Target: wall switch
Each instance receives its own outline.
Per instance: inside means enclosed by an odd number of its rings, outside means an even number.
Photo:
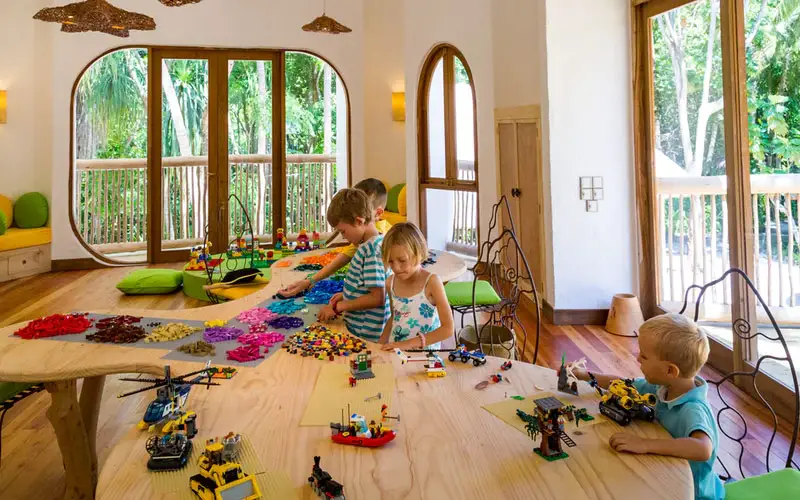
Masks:
[[[580,187],[581,189],[585,189],[592,188],[592,177],[580,177]]]
[[[581,195],[580,199],[583,200],[591,200],[592,198],[592,193],[593,189],[589,188],[582,188],[581,191]]]
[[[598,188],[596,187],[592,189],[592,195],[590,199],[595,200],[603,200],[604,198],[604,192],[603,188]]]
[[[598,201],[594,200],[587,200],[585,201],[586,207],[586,211],[589,212],[599,212],[599,206]]]

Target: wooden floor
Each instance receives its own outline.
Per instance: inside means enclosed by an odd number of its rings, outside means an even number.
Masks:
[[[164,310],[201,307],[207,304],[187,297],[180,293],[166,296],[126,297],[113,287],[131,268],[117,268],[101,270],[57,272],[0,284],[2,311],[0,322],[2,326],[51,314],[86,310],[140,307]],[[63,471],[60,454],[53,430],[44,414],[51,400],[47,393],[39,393],[16,405],[7,415],[2,430],[2,449],[0,467],[0,499],[57,498],[64,485]],[[542,325],[537,364],[558,369],[563,352],[569,360],[585,357],[590,370],[632,377],[640,375],[636,340],[614,336],[595,326],[564,326]],[[746,449],[743,456],[744,471],[747,476],[765,471],[766,444],[769,440],[772,427],[769,414],[752,399],[735,388],[725,388],[721,394],[746,418],[749,433],[744,442]],[[113,396],[126,388],[116,377],[109,377],[106,384],[98,429],[98,454],[101,465],[108,454],[109,446],[129,430],[118,425],[114,416],[122,412],[143,412],[149,398],[148,394],[122,399]],[[787,454],[789,430],[785,422],[780,422],[780,434],[776,438],[770,465],[774,470]],[[720,456],[728,463],[734,477],[741,476],[735,466],[740,452],[739,445],[720,436]],[[733,414],[723,422],[723,428],[733,435],[741,434],[742,422]],[[534,316],[523,310],[520,319],[531,334],[535,331]],[[720,377],[713,370],[705,368],[702,375],[712,380]],[[717,409],[723,406],[715,392],[711,391],[711,402]],[[531,359],[535,342],[529,342],[526,348],[526,361]]]

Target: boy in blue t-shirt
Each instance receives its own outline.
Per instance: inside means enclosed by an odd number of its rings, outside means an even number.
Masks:
[[[639,361],[644,378],[635,379],[634,384],[640,394],[651,393],[657,396],[655,411],[656,419],[671,435],[673,439],[649,439],[627,432],[615,433],[608,442],[614,450],[640,454],[649,453],[688,459],[694,481],[695,498],[702,500],[724,498],[725,494],[722,482],[713,470],[718,442],[718,428],[707,398],[708,384],[697,374],[708,358],[709,344],[705,332],[692,321],[680,314],[667,314],[649,319],[639,329]],[[601,387],[608,388],[610,381],[623,377],[611,375],[593,374]],[[591,378],[586,370],[575,370],[576,377],[587,381]]]
[[[345,276],[343,293],[334,295],[329,304],[322,308],[317,316],[320,321],[328,321],[343,312],[345,324],[351,333],[368,341],[377,342],[380,338],[386,321],[390,314],[385,288],[386,273],[382,258],[381,245],[383,237],[376,228],[372,203],[367,195],[363,191],[356,189],[342,189],[334,196],[327,210],[327,221],[351,243],[358,246]]]

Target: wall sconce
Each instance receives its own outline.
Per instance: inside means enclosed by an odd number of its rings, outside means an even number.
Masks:
[[[0,90],[0,124],[7,124],[7,94],[6,90]]]
[[[392,115],[393,121],[405,122],[405,92],[392,92]]]

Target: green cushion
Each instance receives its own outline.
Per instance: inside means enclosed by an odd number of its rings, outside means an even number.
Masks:
[[[726,500],[794,499],[800,498],[800,471],[793,469],[782,469],[765,474],[725,484]]]
[[[1,403],[12,397],[22,391],[34,385],[29,383],[6,382],[2,382],[0,385],[0,403]]]
[[[22,228],[36,228],[46,226],[49,212],[47,199],[41,193],[31,192],[23,195],[17,199],[14,205],[14,221],[17,227]]]
[[[405,186],[405,182],[394,186],[388,191],[387,196],[387,201],[385,209],[388,211],[396,213],[400,213],[399,202],[399,197],[400,193]]]
[[[0,235],[1,235],[5,234],[8,227],[8,221],[6,216],[4,212],[0,211]]]
[[[445,290],[448,301],[451,306],[468,306],[473,304],[473,282],[468,281],[466,282],[450,282],[445,285]],[[493,305],[499,303],[501,299],[489,283],[483,280],[478,280],[475,289],[475,305]]]
[[[130,273],[121,281],[115,286],[122,292],[129,295],[168,294],[176,291],[180,289],[182,284],[182,271],[167,269],[140,269]]]

